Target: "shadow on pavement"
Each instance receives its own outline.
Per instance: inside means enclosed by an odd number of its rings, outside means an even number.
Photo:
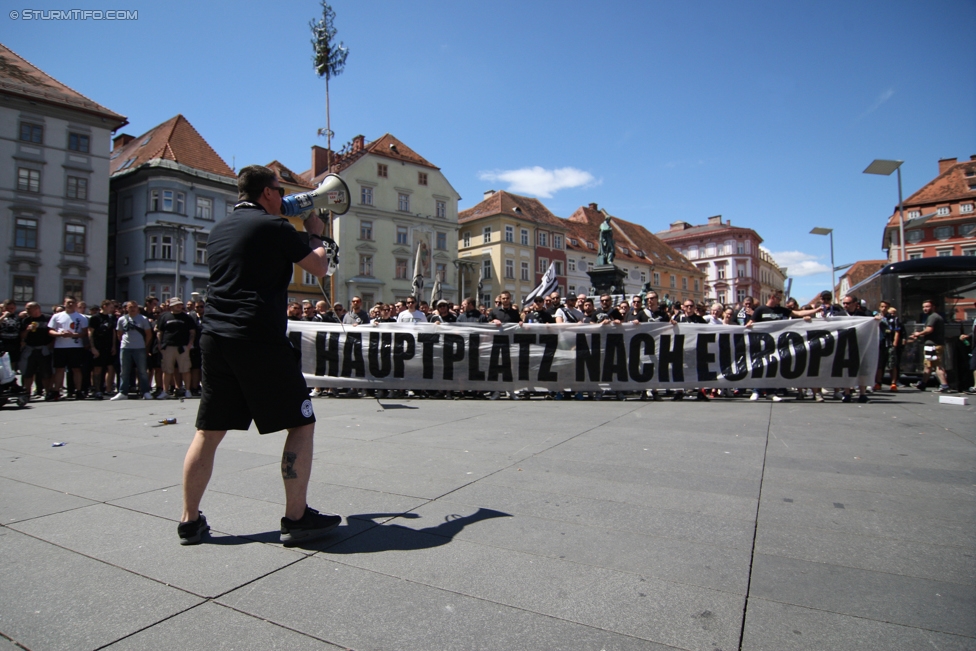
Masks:
[[[331,554],[352,554],[429,549],[447,544],[467,526],[480,521],[501,517],[513,517],[509,514],[491,509],[479,508],[475,513],[465,516],[454,514],[445,517],[443,522],[435,526],[415,529],[397,524],[386,523],[378,524],[373,521],[398,518],[417,519],[423,517],[415,513],[377,513],[355,514],[347,516],[345,522],[324,538],[294,547],[324,551]],[[255,543],[280,544],[278,530],[238,536],[208,536],[202,541],[206,544],[231,546]]]

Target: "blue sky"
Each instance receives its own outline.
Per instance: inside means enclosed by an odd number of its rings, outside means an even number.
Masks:
[[[976,4],[970,0],[855,2],[509,2],[335,0],[337,36],[351,50],[344,73],[332,81],[332,126],[338,146],[360,133],[371,141],[389,131],[441,169],[462,197],[461,210],[479,202],[485,189],[506,189],[539,197],[561,218],[591,201],[656,233],[678,218],[696,224],[715,214],[756,230],[794,279],[794,294],[806,299],[830,284],[828,239],[808,233],[815,225],[834,229],[836,264],[882,258],[881,231],[897,200],[896,179],[860,173],[875,158],[902,159],[905,197],[936,175],[938,158],[976,155]],[[69,86],[130,119],[124,131],[137,135],[182,112],[228,163],[239,167],[277,159],[299,172],[309,167],[311,144],[326,144],[315,132],[325,125],[325,85],[312,70],[309,21],[321,15],[317,2],[176,2],[122,3],[139,12],[136,21],[24,21],[1,14],[0,42]],[[76,8],[53,0],[24,9]]]

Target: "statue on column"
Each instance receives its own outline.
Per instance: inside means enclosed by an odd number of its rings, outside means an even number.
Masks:
[[[612,265],[615,257],[615,246],[614,242],[610,215],[606,215],[604,221],[599,228],[599,244],[596,262],[597,266]]]

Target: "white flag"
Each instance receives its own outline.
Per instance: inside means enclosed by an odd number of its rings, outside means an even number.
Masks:
[[[524,300],[522,304],[523,306],[533,301],[534,298],[539,295],[546,296],[555,291],[558,285],[555,268],[555,262],[552,262],[542,278],[540,283]]]

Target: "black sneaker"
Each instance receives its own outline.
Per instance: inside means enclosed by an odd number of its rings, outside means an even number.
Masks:
[[[845,394],[842,398],[841,401],[843,403],[851,403],[852,399],[850,395]]]
[[[202,512],[199,512],[199,516],[197,520],[188,522],[182,522],[178,524],[178,534],[181,545],[188,545],[199,544],[204,536],[210,529],[206,519]]]
[[[869,399],[867,395],[865,394],[861,394],[858,398],[858,402],[861,403],[868,403]]]
[[[280,542],[287,546],[303,543],[320,537],[335,529],[342,521],[342,516],[331,514],[323,514],[307,506],[303,515],[299,520],[292,520],[286,517],[281,517]]]
[[[924,391],[926,390],[926,386],[924,382],[920,381],[919,381],[912,385],[913,386],[920,391]]]

